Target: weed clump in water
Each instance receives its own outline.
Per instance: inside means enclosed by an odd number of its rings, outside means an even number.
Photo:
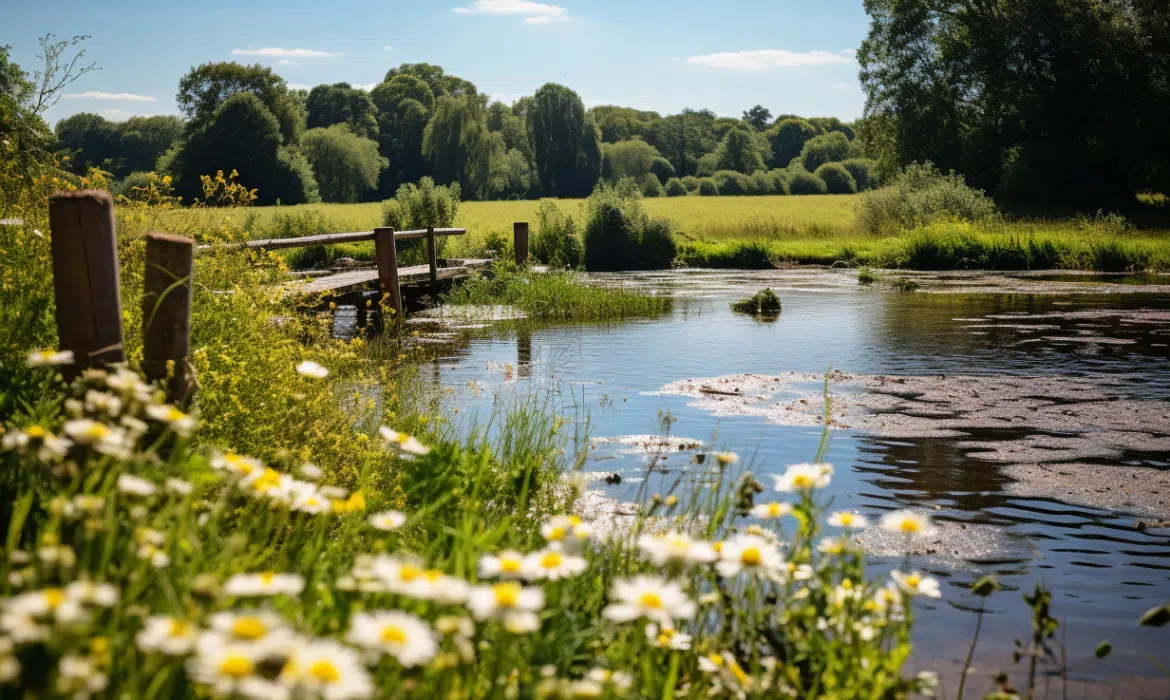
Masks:
[[[869,267],[863,267],[859,270],[858,277],[858,284],[862,286],[868,286],[873,284],[877,281],[877,277]]]
[[[916,291],[920,288],[920,284],[917,282],[908,278],[900,277],[890,281],[891,286],[896,290],[902,292],[912,292]]]
[[[750,297],[738,300],[731,305],[733,311],[740,313],[746,313],[756,315],[767,315],[780,313],[782,306],[779,298],[771,288],[766,288]]]

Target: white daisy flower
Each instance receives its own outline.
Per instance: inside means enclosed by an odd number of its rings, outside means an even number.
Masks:
[[[586,673],[585,679],[592,682],[611,686],[619,690],[624,691],[629,690],[633,682],[633,678],[629,673],[596,667]]]
[[[165,482],[165,486],[166,490],[177,495],[183,496],[190,495],[194,487],[190,482],[176,478],[168,478]]]
[[[10,638],[14,643],[23,644],[47,641],[51,631],[49,627],[43,624],[37,617],[25,612],[6,610],[0,617],[0,630]]]
[[[86,392],[84,402],[85,407],[91,412],[104,414],[110,417],[116,417],[121,413],[122,407],[122,400],[116,395],[91,389]]]
[[[770,503],[757,505],[752,508],[751,515],[757,518],[764,519],[778,519],[791,514],[792,510],[791,504],[784,502],[772,502]]]
[[[674,627],[665,625],[661,626],[655,623],[648,623],[645,628],[646,637],[650,643],[661,648],[675,650],[690,650],[693,637],[677,631]]]
[[[550,543],[559,543],[571,549],[577,549],[590,539],[593,534],[593,529],[591,524],[585,522],[577,516],[567,515],[559,515],[551,518],[542,525],[541,532],[543,537]]]
[[[393,531],[403,526],[408,518],[405,514],[398,511],[389,510],[369,516],[369,522],[374,528],[384,531]]]
[[[789,561],[785,561],[778,571],[781,582],[785,582],[790,580],[797,581],[806,581],[813,577],[814,572],[811,566],[807,564],[799,564]]]
[[[27,366],[31,367],[54,366],[73,364],[75,360],[74,352],[70,350],[61,351],[47,350],[36,350],[29,354],[27,360]]]
[[[486,578],[517,579],[524,577],[524,555],[514,550],[504,550],[495,555],[482,555],[478,562],[479,577]]]
[[[848,551],[850,542],[848,538],[844,537],[827,537],[823,538],[818,542],[817,549],[821,553],[832,556],[837,556],[843,554]]]
[[[828,464],[806,464],[790,465],[783,476],[774,476],[776,483],[776,490],[782,492],[805,491],[818,488],[823,488],[829,485],[833,471],[832,466]]]
[[[305,463],[300,466],[298,470],[302,477],[312,481],[318,481],[323,477],[324,473],[322,469],[316,465],[311,463]]]
[[[425,455],[430,452],[430,448],[424,445],[414,437],[407,434],[398,432],[386,426],[379,427],[379,432],[388,445],[394,447],[403,452],[414,455]]]
[[[135,638],[137,646],[142,650],[148,652],[156,652],[172,656],[186,656],[193,651],[199,631],[193,624],[180,619],[163,615],[155,615],[147,618],[143,629],[138,632]]]
[[[385,584],[386,588],[391,592],[421,600],[427,600],[449,605],[462,604],[467,598],[469,585],[461,579],[445,575],[440,570],[426,569],[422,563],[415,560],[401,559],[384,555],[375,558],[371,566],[372,573]]]
[[[198,640],[195,647],[195,655],[187,661],[187,671],[195,682],[209,687],[217,696],[250,695],[248,688],[263,688],[263,678],[258,675],[258,666],[266,660],[263,651],[254,645],[240,642],[226,642],[218,635],[204,634]]]
[[[309,360],[304,360],[296,366],[297,373],[306,377],[318,379],[325,378],[329,373],[328,369],[317,363]]]
[[[302,591],[305,584],[303,576],[295,574],[286,574],[269,572],[250,574],[237,574],[230,577],[224,585],[224,593],[230,596],[241,597],[249,597],[279,595],[298,596]]]
[[[662,535],[652,534],[641,535],[638,540],[638,546],[644,556],[656,566],[664,566],[670,564],[687,565],[709,563],[718,558],[712,543],[695,539],[686,533],[672,531]]]
[[[854,512],[844,511],[840,511],[832,514],[828,520],[828,524],[833,527],[849,528],[850,529],[867,527],[868,523],[867,519],[863,516]]]
[[[213,458],[211,462],[212,467],[218,470],[225,471],[243,478],[255,478],[264,472],[265,467],[259,460],[239,455],[233,452],[229,452]]]
[[[119,427],[113,427],[97,421],[85,418],[66,421],[63,427],[64,432],[76,444],[88,446],[101,453],[120,458],[124,458],[129,455],[132,442],[128,437],[125,430]]]
[[[477,620],[497,619],[502,621],[506,630],[514,634],[529,633],[539,629],[540,623],[536,613],[544,607],[544,593],[540,588],[523,586],[516,581],[507,581],[488,586],[472,587],[467,600],[468,608]]]
[[[91,659],[75,655],[66,655],[61,658],[57,666],[56,689],[59,693],[70,696],[75,700],[82,700],[105,690],[108,684],[108,676],[97,668]]]
[[[119,590],[111,584],[86,581],[76,581],[67,585],[65,589],[66,595],[71,599],[83,604],[95,607],[111,608],[116,605],[119,599]]]
[[[32,425],[20,430],[13,430],[5,434],[0,440],[0,449],[7,451],[14,451],[23,452],[31,446],[37,448],[37,458],[42,461],[54,461],[64,458],[73,442],[65,438],[58,437],[37,425]]]
[[[280,679],[287,686],[327,700],[359,700],[374,696],[373,679],[361,663],[358,654],[353,650],[333,640],[314,640],[296,649],[281,672]]]
[[[123,473],[117,478],[116,487],[119,492],[141,497],[148,497],[153,495],[158,492],[158,487],[152,482],[148,480],[128,474]]]
[[[896,570],[891,572],[891,576],[903,592],[912,596],[924,596],[934,598],[941,598],[940,584],[936,579],[923,575],[919,572],[912,572],[908,574]]]
[[[5,612],[19,618],[52,618],[59,622],[69,624],[85,621],[89,617],[80,601],[70,596],[65,589],[52,587],[23,593],[9,598],[4,606]]]
[[[354,645],[394,657],[403,667],[413,667],[427,664],[438,652],[438,640],[433,630],[421,619],[413,615],[395,611],[367,613],[356,613],[352,618],[347,640]]]
[[[784,559],[776,543],[761,536],[748,534],[738,534],[723,542],[720,552],[720,558],[716,565],[717,572],[724,578],[731,578],[742,572],[772,574],[780,570],[784,563]]]
[[[549,548],[541,551],[534,552],[525,557],[523,568],[524,577],[529,580],[538,580],[542,579],[557,580],[578,576],[584,572],[587,567],[587,561],[583,558],[557,549]]]
[[[226,611],[213,614],[209,620],[209,626],[212,632],[219,635],[228,642],[237,643],[245,643],[255,645],[272,655],[286,652],[295,638],[293,631],[282,617],[272,611],[260,609],[261,610],[248,610]]]
[[[189,436],[195,429],[196,423],[194,418],[175,407],[168,404],[161,405],[148,405],[145,409],[147,416],[168,426],[177,434],[183,437]]]
[[[913,537],[913,536],[928,537],[933,535],[936,530],[927,516],[906,510],[889,513],[882,517],[880,525],[883,529]]]
[[[686,595],[680,584],[658,576],[638,575],[630,579],[620,579],[614,582],[612,593],[615,602],[604,609],[602,613],[605,618],[619,622],[627,622],[643,617],[659,623],[664,626],[673,626],[675,619],[684,619],[695,615],[696,606]]]

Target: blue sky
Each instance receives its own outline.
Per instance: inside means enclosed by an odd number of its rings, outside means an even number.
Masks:
[[[21,0],[0,0],[0,44],[11,44],[15,59],[28,71],[35,65],[36,38],[49,31],[61,37],[88,33],[87,55],[103,69],[80,79],[48,114],[50,122],[80,111],[95,111],[117,120],[133,115],[177,113],[174,100],[178,79],[192,66],[203,62],[235,60],[269,65],[295,87],[343,81],[361,85],[377,84],[389,68],[404,62],[431,62],[475,83],[482,91],[509,102],[551,81],[576,89],[588,105],[617,104],[669,113],[685,107],[706,108],[731,117],[760,102],[774,112],[856,119],[864,107],[853,53],[866,33],[867,19],[859,0],[521,0],[317,0],[206,0],[194,3],[112,0],[96,5],[73,0],[44,3]]]

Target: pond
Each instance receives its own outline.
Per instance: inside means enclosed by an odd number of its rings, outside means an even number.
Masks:
[[[596,283],[637,285],[676,298],[673,311],[658,319],[615,324],[476,330],[451,346],[436,346],[435,375],[468,417],[489,407],[493,386],[564,385],[588,411],[596,446],[587,469],[624,476],[621,485],[593,484],[615,500],[665,488],[694,467],[685,446],[644,484],[648,453],[640,445],[661,429],[660,410],[674,418],[671,434],[732,449],[758,476],[779,473],[789,464],[813,459],[823,420],[822,378],[832,366],[833,424],[827,458],[837,469],[828,493],[835,508],[857,510],[875,521],[887,510],[906,507],[925,510],[943,526],[935,543],[913,554],[913,565],[930,571],[943,582],[944,597],[924,604],[916,622],[916,668],[939,668],[961,663],[973,631],[976,600],[965,587],[985,573],[996,573],[1007,590],[992,597],[976,664],[982,680],[992,668],[1012,668],[1011,640],[1029,635],[1028,609],[1019,598],[1039,580],[1051,588],[1074,678],[1165,677],[1149,660],[1170,661],[1165,631],[1137,627],[1142,612],[1170,600],[1170,530],[1155,527],[1170,515],[1170,278],[1142,278],[1137,286],[1112,277],[1079,275],[915,274],[921,291],[906,294],[882,285],[859,287],[853,271],[795,270],[762,272],[688,271],[594,277]],[[778,291],[784,311],[770,322],[731,312],[728,303],[767,286]],[[904,553],[870,532],[861,535],[875,567],[903,565]],[[1094,663],[1093,650],[1101,640],[1114,643],[1114,657]]]

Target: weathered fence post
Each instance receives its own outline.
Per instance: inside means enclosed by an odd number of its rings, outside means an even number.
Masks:
[[[527,263],[529,255],[529,224],[526,222],[514,222],[514,240],[515,258],[517,265],[523,265]]]
[[[432,283],[438,282],[438,268],[436,246],[436,240],[434,227],[427,227],[426,240],[429,264],[430,278]]]
[[[66,379],[71,379],[86,367],[125,360],[124,353],[113,201],[108,192],[88,190],[54,194],[50,200],[51,251],[56,305],[56,317],[60,349],[74,351],[75,364],[61,368]]]
[[[146,239],[143,305],[143,370],[147,380],[164,383],[169,401],[182,405],[188,397],[188,379],[186,371],[189,353],[193,258],[193,241],[188,238],[167,234],[151,233]],[[168,378],[168,363],[173,367]]]
[[[375,250],[382,293],[389,296],[391,306],[395,312],[394,323],[400,319],[402,311],[401,289],[399,283],[397,255],[393,228],[381,227],[374,229],[375,239]]]

